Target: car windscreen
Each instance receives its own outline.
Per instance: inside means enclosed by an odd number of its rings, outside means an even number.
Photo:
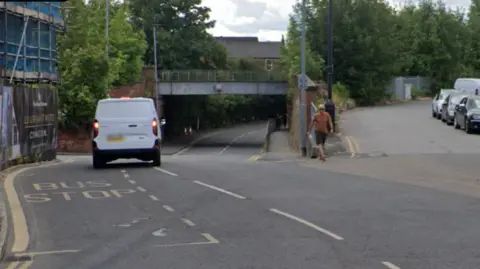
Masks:
[[[104,102],[99,104],[97,108],[97,112],[96,113],[97,117],[108,118],[121,118],[144,117],[148,117],[152,115],[152,109],[149,102],[145,101],[119,101],[117,102]]]

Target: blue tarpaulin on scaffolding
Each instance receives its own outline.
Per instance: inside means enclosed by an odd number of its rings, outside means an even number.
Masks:
[[[32,72],[57,73],[56,66],[57,55],[56,48],[56,36],[59,28],[55,24],[62,23],[61,16],[61,11],[59,2],[8,2],[0,11],[0,67],[13,71],[14,65],[16,71]],[[29,16],[23,44],[20,44],[25,23],[25,14],[27,10],[30,11],[29,15],[34,14],[41,14],[46,15],[52,20],[49,22],[39,19],[34,16]],[[12,10],[6,14],[6,7],[12,7],[19,6],[24,8],[24,14],[12,14]],[[19,52],[17,64],[15,65],[15,60],[18,52]]]

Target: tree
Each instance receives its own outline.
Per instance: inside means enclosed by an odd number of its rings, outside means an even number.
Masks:
[[[206,31],[214,27],[216,21],[210,20],[209,8],[201,5],[201,0],[170,1],[134,0],[130,0],[129,4],[132,11],[132,20],[138,28],[145,32],[148,45],[144,60],[147,65],[153,65],[154,61],[153,52],[153,28],[156,27],[157,35],[157,46],[158,64],[159,68],[166,70],[171,69],[203,69],[222,68],[226,67],[226,50]]]
[[[137,81],[141,68],[137,61],[143,55],[145,46],[142,34],[134,31],[127,20],[128,14],[126,7],[118,7],[112,15],[110,31],[111,41],[109,58],[105,52],[106,43],[105,36],[105,19],[104,14],[105,6],[104,1],[98,0],[91,1],[87,4],[82,0],[73,0],[68,2],[71,8],[66,19],[66,32],[58,37],[59,71],[62,81],[58,89],[61,123],[66,127],[77,127],[84,126],[92,121],[96,105],[99,100],[107,97],[108,90],[112,84],[116,84]]]
[[[300,72],[300,32],[298,23],[296,22],[295,15],[292,15],[289,20],[289,24],[287,32],[287,39],[284,46],[281,51],[281,64],[288,78],[289,86],[288,98],[291,100],[295,95],[297,91],[297,76]],[[314,80],[320,80],[323,76],[324,60],[317,54],[313,52],[308,44],[306,44],[305,60],[306,68],[306,73],[308,77]]]

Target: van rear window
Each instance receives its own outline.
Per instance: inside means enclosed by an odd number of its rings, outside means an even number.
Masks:
[[[119,101],[117,102],[105,102],[98,105],[96,114],[98,117],[113,118],[118,118],[141,117],[148,117],[152,115],[152,109],[149,102],[143,101]]]

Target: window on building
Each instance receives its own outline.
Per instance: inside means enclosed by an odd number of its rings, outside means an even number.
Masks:
[[[265,62],[265,70],[270,71],[273,69],[273,61],[269,59],[266,59]]]

